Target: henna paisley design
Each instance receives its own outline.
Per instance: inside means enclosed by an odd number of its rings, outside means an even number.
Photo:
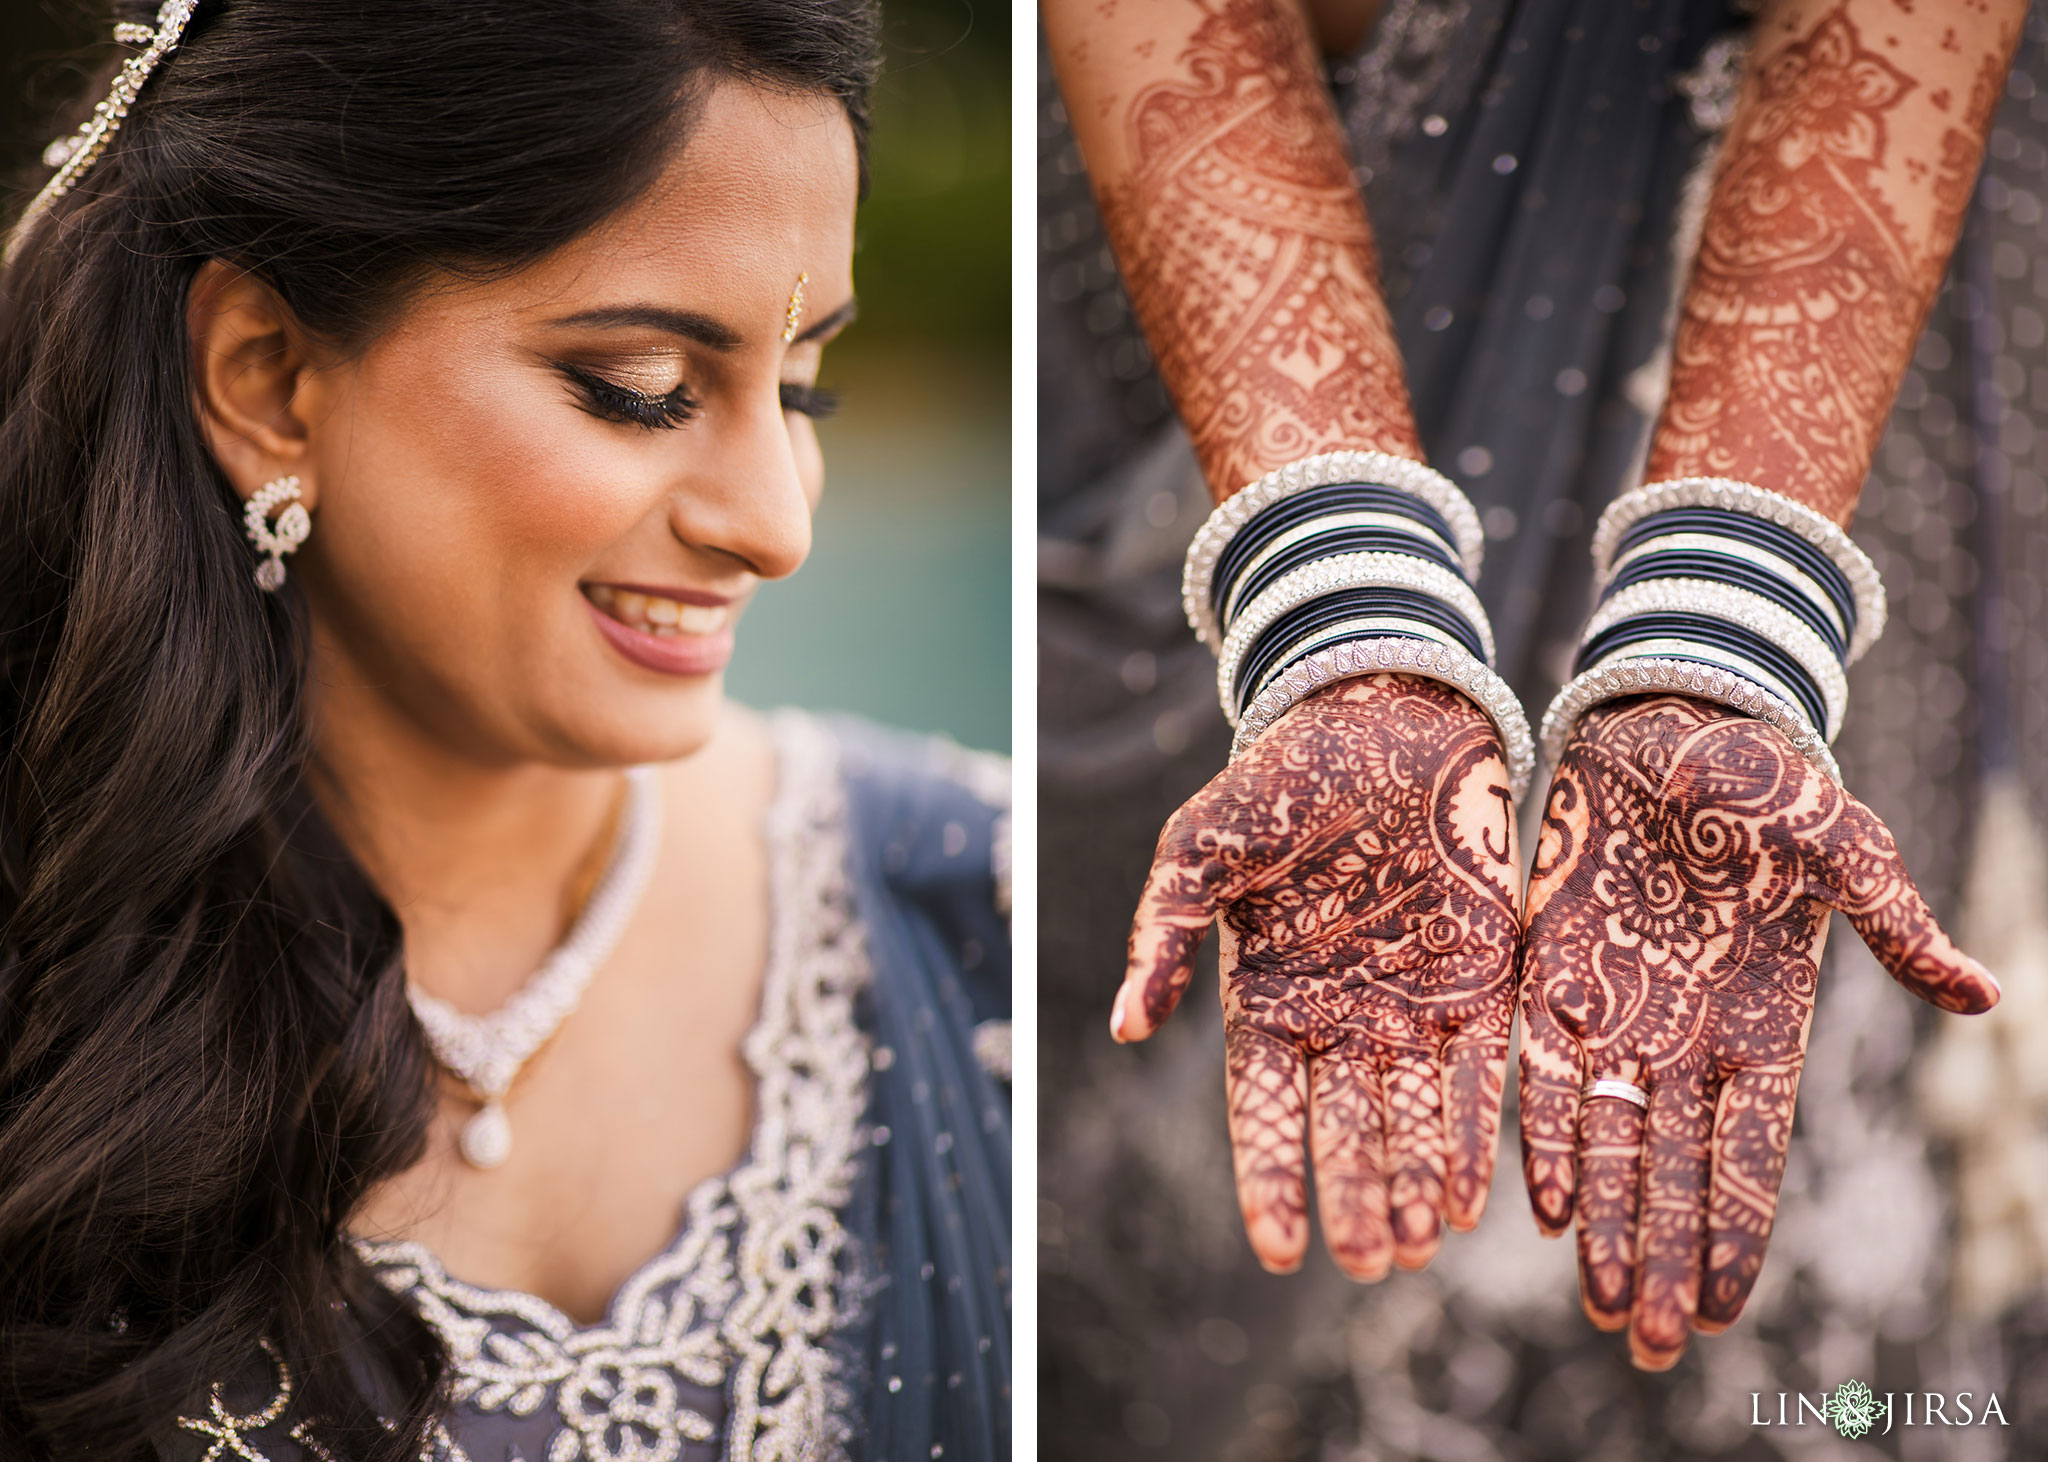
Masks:
[[[1146,0],[1135,7],[1052,5],[1046,20],[1106,226],[1133,305],[1212,488],[1220,499],[1286,462],[1330,450],[1366,448],[1422,457],[1390,318],[1380,295],[1373,238],[1351,169],[1344,139],[1299,9],[1280,0]]]
[[[1119,1040],[1146,1038],[1179,1003],[1205,930],[1220,917],[1228,1106],[1241,1208],[1255,1254],[1272,1271],[1293,1270],[1308,1243],[1305,1142],[1314,1159],[1325,1239],[1340,1268],[1357,1279],[1379,1279],[1393,1263],[1419,1268],[1438,1248],[1441,1221],[1463,1231],[1478,1222],[1493,1168],[1512,1007],[1519,882],[1505,763],[1493,725],[1463,696],[1435,681],[1388,675],[1339,682],[1305,699],[1175,814],[1164,831],[1131,937],[1129,965],[1111,1022]]]
[[[1583,1306],[1601,1329],[1627,1329],[1636,1364],[1658,1370],[1676,1363],[1691,1329],[1717,1333],[1738,1318],[1762,1265],[1782,1177],[1829,910],[1841,912],[1900,984],[1945,1011],[1980,1013],[1998,1000],[1996,980],[1950,942],[1921,898],[1882,823],[1767,726],[1704,702],[1665,696],[1616,701],[1587,713],[1567,747],[1549,791],[1528,895],[1522,981],[1521,1125],[1525,1180],[1540,1228],[1554,1237],[1577,1219]],[[1647,1113],[1621,1098],[1581,1099],[1585,1083],[1619,1077],[1649,1091]]]
[[[1793,0],[1761,22],[1747,87],[1725,145],[1674,347],[1669,398],[1653,443],[1646,477],[1725,476],[1762,483],[1845,521],[1855,502],[1924,317],[1946,270],[2025,8],[2023,0],[1987,0],[1904,9],[1870,0]]]

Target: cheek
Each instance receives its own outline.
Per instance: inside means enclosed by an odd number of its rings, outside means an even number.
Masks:
[[[345,527],[354,562],[380,579],[396,579],[445,601],[504,596],[544,580],[566,586],[599,553],[643,516],[654,493],[640,478],[648,474],[652,455],[633,451],[622,430],[596,422],[565,402],[562,389],[534,370],[445,370],[399,361],[365,372],[356,395],[343,472],[328,500],[330,527]]]

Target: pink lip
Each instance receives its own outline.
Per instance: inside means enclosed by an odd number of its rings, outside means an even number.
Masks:
[[[609,616],[586,599],[585,603],[601,634],[626,659],[644,668],[672,676],[705,676],[723,669],[732,656],[734,641],[730,624],[711,635],[659,637],[636,630]],[[700,594],[683,602],[721,604],[731,601]],[[664,597],[684,598],[679,594],[667,592]],[[657,591],[631,590],[644,593]]]

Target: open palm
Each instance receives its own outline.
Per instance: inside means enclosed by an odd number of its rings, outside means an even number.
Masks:
[[[1178,811],[1165,828],[1131,937],[1129,965],[1112,1023],[1119,1040],[1146,1038],[1179,1003],[1205,930],[1220,917],[1229,1117],[1241,1208],[1254,1251],[1269,1269],[1296,1268],[1308,1246],[1305,1145],[1313,1151],[1326,1244],[1343,1271],[1363,1280],[1427,1262],[1441,1240],[1440,1220],[1462,1229],[1477,1223],[1492,1172],[1513,999],[1518,883],[1507,773],[1496,731],[1469,700],[1435,681],[1385,674],[1342,682],[1307,698]]]
[[[1522,1002],[1521,1114],[1525,1177],[1539,1226],[1555,1236],[1577,1219],[1583,1306],[1601,1329],[1629,1328],[1633,1359],[1650,1370],[1675,1364],[1692,1329],[1713,1333],[1735,1322],[1755,1283],[1772,1229],[1830,909],[1846,915],[1880,961],[1907,989],[1947,1011],[1980,1012],[1997,1001],[1996,981],[1950,943],[1919,896],[1884,825],[1767,725],[1702,702],[1662,695],[1616,702],[1587,714],[1567,746],[1549,792],[1529,891]],[[1649,1091],[1648,1112],[1623,1098],[1582,1096],[1586,1082],[1617,1077]]]

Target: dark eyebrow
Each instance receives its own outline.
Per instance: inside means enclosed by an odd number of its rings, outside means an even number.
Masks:
[[[573,328],[650,328],[700,343],[714,350],[727,351],[740,347],[744,337],[721,322],[700,313],[650,305],[631,305],[587,311],[563,318],[557,324]],[[806,342],[851,322],[857,312],[857,300],[849,298],[842,306],[812,323],[795,339]]]
[[[852,321],[857,316],[857,299],[850,297],[846,302],[830,313],[816,320],[795,337],[795,343],[806,342],[832,331]]]
[[[702,314],[649,305],[632,305],[581,312],[558,321],[560,325],[572,327],[619,328],[637,327],[653,329],[694,341],[715,350],[728,352],[744,342],[740,334],[722,323]]]

